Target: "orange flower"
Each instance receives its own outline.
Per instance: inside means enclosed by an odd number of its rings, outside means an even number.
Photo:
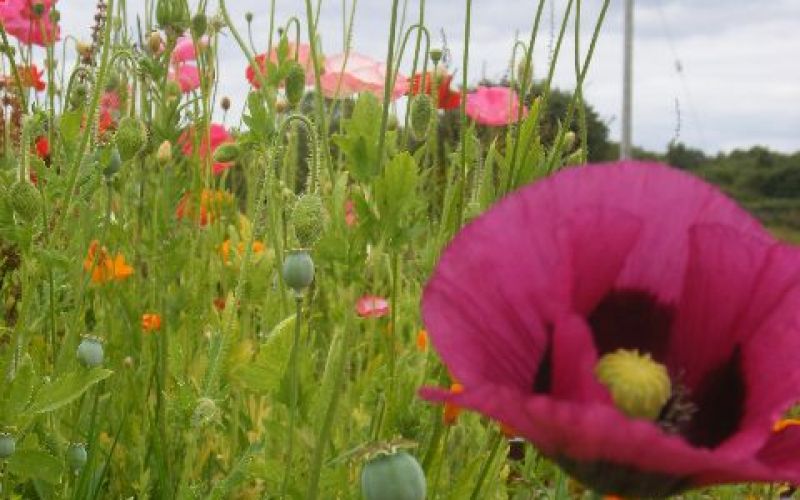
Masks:
[[[162,321],[161,316],[156,313],[146,313],[142,315],[141,323],[141,327],[144,332],[151,332],[156,331],[161,329]]]
[[[416,346],[418,351],[423,353],[427,351],[428,347],[428,336],[426,330],[422,329],[417,333],[416,342]]]
[[[85,259],[83,263],[84,270],[90,273],[92,282],[96,284],[100,284],[116,280],[121,281],[131,276],[134,271],[132,267],[126,264],[124,256],[119,253],[112,258],[105,247],[100,247],[98,240],[93,240],[90,245]]]
[[[228,191],[204,189],[200,197],[200,215],[199,222],[202,227],[211,222],[220,215],[224,207],[231,204],[233,200],[233,196]],[[187,216],[191,219],[195,219],[194,210],[194,196],[187,192],[180,200],[176,209],[176,217],[180,220]]]
[[[458,417],[462,410],[462,408],[450,402],[446,402],[444,406],[443,420],[445,425],[454,425]],[[458,383],[453,383],[450,388],[450,394],[458,394],[463,393],[464,387]]]
[[[230,264],[230,250],[231,242],[229,238],[220,245],[219,252],[226,266]],[[252,254],[257,255],[263,253],[265,249],[264,243],[260,241],[254,241],[252,245]],[[240,257],[244,255],[245,249],[244,242],[239,242],[237,246],[237,255]]]

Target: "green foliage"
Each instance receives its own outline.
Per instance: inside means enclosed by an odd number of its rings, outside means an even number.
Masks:
[[[342,127],[345,133],[334,136],[334,142],[344,154],[347,160],[347,165],[353,178],[360,182],[368,182],[379,174],[378,141],[380,130],[376,125],[381,119],[381,107],[376,97],[369,93],[361,93],[357,100],[351,118],[343,120]]]
[[[53,411],[74,401],[94,385],[112,375],[113,371],[99,367],[88,370],[80,369],[74,372],[64,375],[53,381],[42,386],[36,393],[26,411],[31,414],[35,414]]]

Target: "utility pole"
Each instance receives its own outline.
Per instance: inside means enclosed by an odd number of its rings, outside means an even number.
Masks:
[[[634,0],[625,0],[624,27],[624,49],[623,72],[622,127],[620,147],[620,160],[630,159],[632,155],[632,86],[633,42]]]

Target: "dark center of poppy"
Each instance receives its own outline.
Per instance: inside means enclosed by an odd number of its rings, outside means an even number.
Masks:
[[[745,388],[741,365],[741,353],[737,346],[726,361],[716,366],[709,366],[699,383],[689,387],[683,384],[681,378],[682,370],[681,366],[668,366],[673,392],[655,422],[668,432],[679,434],[694,446],[715,448],[737,431],[744,412]],[[651,294],[643,290],[611,290],[586,318],[593,332],[594,341],[599,357],[621,350],[629,350],[648,355],[656,362],[666,364],[667,351],[670,344],[676,310],[674,306],[662,304]],[[552,383],[552,326],[546,329],[548,341],[531,388],[534,393],[550,394]]]

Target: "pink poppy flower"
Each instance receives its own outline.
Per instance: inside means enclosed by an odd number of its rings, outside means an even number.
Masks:
[[[344,207],[345,217],[344,215],[345,222],[348,227],[353,227],[357,225],[358,221],[358,215],[356,210],[354,201],[351,198],[345,201]]]
[[[193,91],[200,87],[200,74],[198,68],[192,64],[181,63],[174,66],[169,72],[168,79],[175,82],[179,85],[181,92],[185,94]]]
[[[199,151],[199,157],[203,160],[214,153],[219,146],[233,141],[233,137],[228,133],[224,126],[220,124],[212,123],[209,128],[209,135],[202,140]],[[178,139],[178,142],[184,155],[191,156],[194,154],[194,141],[195,127],[191,126],[184,131]],[[212,170],[215,175],[219,175],[234,164],[231,163],[213,163]]]
[[[504,126],[517,121],[520,117],[518,95],[514,90],[507,87],[487,87],[481,86],[466,96],[466,114],[478,123],[487,126]],[[523,106],[522,116],[527,116],[527,108]]]
[[[632,497],[667,496],[688,488],[719,483],[754,481],[786,481],[800,484],[800,425],[773,434],[773,425],[800,397],[800,250],[775,241],[753,218],[714,187],[680,171],[652,163],[626,162],[568,169],[513,194],[461,231],[442,255],[422,298],[423,318],[432,343],[451,373],[465,388],[461,395],[442,389],[422,389],[421,396],[478,411],[514,429],[579,480],[600,493]],[[653,421],[627,416],[613,401],[608,389],[594,377],[598,359],[621,349],[636,350],[662,366],[672,383],[672,394]]]
[[[358,315],[363,318],[379,318],[388,315],[390,310],[390,305],[386,298],[372,295],[365,295],[358,299],[355,309]]]
[[[50,18],[51,12],[57,0],[0,0],[0,19],[7,33],[15,37],[24,44],[29,45],[34,44],[42,46],[50,45],[60,39],[60,28],[57,23],[53,23]]]
[[[288,58],[293,59],[296,53],[298,63],[305,69],[306,85],[313,85],[315,81],[313,62],[311,55],[311,50],[310,45],[302,43],[298,45],[289,42]],[[254,88],[259,89],[261,87],[254,68],[248,64],[245,74],[247,79]],[[267,58],[267,54],[260,54],[255,57],[255,61],[261,71],[266,74],[267,68],[266,64]],[[273,47],[269,55],[269,59],[272,63],[277,64],[278,58],[277,47]]]
[[[350,97],[360,92],[369,92],[382,99],[384,95],[384,87],[386,75],[386,64],[357,53],[351,52],[347,58],[345,68],[342,72],[342,65],[345,60],[345,54],[337,54],[326,59],[325,66],[325,72],[321,79],[322,92],[325,97],[332,99],[338,99]],[[399,73],[390,99],[397,99],[408,92],[408,78]]]
[[[171,56],[172,63],[183,63],[196,60],[197,57],[193,40],[191,36],[182,36],[177,41]],[[206,34],[198,40],[198,47],[202,50],[209,46],[209,38]]]

